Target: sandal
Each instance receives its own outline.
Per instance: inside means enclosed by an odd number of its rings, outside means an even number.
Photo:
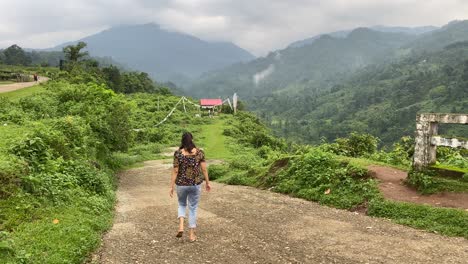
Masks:
[[[189,239],[189,241],[193,243],[194,242],[196,242],[198,238],[197,237],[196,235],[194,239]]]
[[[184,231],[182,230],[183,231],[178,231],[177,235],[176,236],[177,238],[181,238],[183,234]]]

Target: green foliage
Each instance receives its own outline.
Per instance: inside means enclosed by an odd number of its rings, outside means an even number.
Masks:
[[[88,45],[84,42],[79,42],[75,45],[69,45],[63,48],[63,52],[65,55],[66,59],[67,59],[71,62],[78,62],[78,60],[88,55],[88,52],[82,52],[81,50],[85,48]]]
[[[437,112],[466,113],[468,109],[467,91],[468,69],[467,20],[462,22],[448,25],[439,30],[415,38],[405,35],[384,33],[363,29],[356,30],[344,38],[336,38],[325,36],[315,40],[312,44],[297,48],[290,47],[244,64],[237,64],[219,71],[203,75],[192,87],[191,92],[199,96],[214,95],[227,95],[236,90],[241,97],[248,98],[249,109],[254,111],[274,130],[275,134],[297,142],[317,144],[324,138],[329,141],[344,137],[352,132],[366,133],[379,137],[382,145],[390,146],[402,137],[414,134],[415,114],[423,112]],[[466,126],[450,127],[441,126],[441,133],[459,136],[468,134]],[[273,66],[275,70],[259,82],[253,82],[251,77]]]
[[[20,177],[26,173],[25,164],[19,159],[15,157],[9,155],[5,157],[2,155],[0,159],[0,199],[2,199],[10,196],[17,192],[19,187],[20,181],[19,182]]]
[[[387,152],[385,148],[371,155],[369,158],[376,161],[385,162],[383,163],[399,166],[410,167],[411,163],[414,152],[414,138],[408,137],[402,137],[398,142],[394,143],[391,151]]]
[[[155,89],[154,83],[143,73],[123,73],[123,76],[130,76],[137,82],[129,82],[129,86],[137,86],[134,91],[145,89],[156,94],[136,94],[129,96],[118,94],[108,88],[108,79],[94,61],[85,60],[67,64],[67,71],[52,73],[54,80],[42,85],[39,94],[27,93],[20,96],[0,97],[0,134],[0,209],[0,232],[9,232],[8,243],[0,246],[9,249],[0,251],[0,262],[13,263],[75,263],[82,262],[89,252],[98,245],[100,234],[110,226],[114,199],[114,184],[113,172],[141,161],[156,158],[163,144],[174,144],[185,129],[197,130],[192,127],[181,128],[181,124],[190,122],[198,126],[205,121],[194,119],[194,106],[187,106],[188,113],[177,111],[163,126],[154,127],[174,105],[178,98],[171,96],[161,87]],[[50,244],[50,238],[59,238],[65,231],[68,235],[66,239],[61,238],[61,243]],[[57,217],[63,225],[52,223],[53,217]]]
[[[264,126],[258,118],[247,112],[241,111],[237,113],[234,123],[223,131],[223,135],[233,137],[241,144],[245,146],[256,148],[260,148],[266,146],[274,150],[286,150],[287,145],[284,139],[279,138],[272,136],[270,131]]]
[[[82,263],[90,252],[98,246],[101,238],[100,233],[111,226],[114,200],[109,198],[85,193],[76,193],[67,206],[45,207],[38,204],[26,196],[22,196],[21,200],[0,200],[0,207],[5,208],[11,208],[4,215],[15,216],[15,222],[8,223],[15,226],[15,230],[11,232],[2,232],[8,234],[5,241],[9,249],[0,251],[0,260],[5,263]],[[55,218],[59,222],[54,224]]]
[[[2,51],[1,53],[3,53],[3,59],[2,59],[5,64],[12,65],[29,65],[31,62],[31,58],[27,56],[23,49],[17,45],[15,44]]]
[[[411,170],[408,174],[406,181],[407,184],[416,188],[422,193],[425,194],[429,194],[437,192],[437,184],[435,180],[435,178],[436,174],[434,172],[430,171],[421,171]]]
[[[353,131],[348,138],[340,138],[336,139],[334,143],[330,144],[324,144],[320,147],[327,151],[340,155],[354,157],[359,157],[371,155],[377,151],[378,138],[375,137],[369,134],[359,134]]]
[[[266,180],[269,184],[273,185],[273,190],[284,193],[289,193],[305,199],[311,200],[341,208],[349,209],[357,206],[378,195],[378,190],[374,181],[367,178],[367,170],[362,168],[356,167],[345,162],[341,162],[335,159],[334,155],[315,149],[314,149],[303,155],[292,159],[289,163],[288,169],[284,170],[272,180]]]
[[[468,213],[461,210],[445,208],[440,208],[423,205],[419,205],[407,203],[399,202],[385,201],[381,199],[376,199],[369,202],[368,214],[374,216],[388,218],[397,223],[407,225],[413,227],[451,236],[460,236],[468,239]]]
[[[210,179],[211,180],[215,180],[220,178],[226,175],[229,171],[229,167],[225,165],[211,165],[208,167],[208,171]]]
[[[463,169],[468,169],[468,150],[464,149],[458,149],[447,147],[439,147],[438,146],[436,155],[437,157],[437,164],[443,164],[452,166]]]
[[[430,194],[444,192],[468,192],[468,182],[464,181],[463,178],[459,180],[445,178],[439,177],[435,171],[430,169],[418,171],[416,170],[411,170],[408,174],[406,181],[407,184],[415,188],[423,194]]]

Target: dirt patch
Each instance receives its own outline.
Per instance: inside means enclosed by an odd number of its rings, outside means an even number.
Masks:
[[[169,147],[163,154],[162,152],[162,156],[171,157],[175,156],[174,155],[174,152],[180,148],[178,147]]]
[[[198,229],[199,242],[189,243],[185,234],[183,239],[176,239],[177,223],[177,200],[168,196],[171,164],[163,161],[145,162],[145,167],[128,170],[120,174],[117,206],[114,227],[104,236],[102,246],[93,258],[98,263],[278,263],[465,263],[468,258],[468,240],[461,238],[450,238],[413,229],[395,224],[383,219],[373,218],[357,213],[325,207],[314,203],[263,190],[241,186],[232,186],[213,183],[211,193],[203,192],[199,210]]]
[[[441,193],[429,195],[421,195],[415,190],[407,186],[403,183],[407,176],[407,172],[392,168],[373,165],[368,167],[370,174],[375,178],[379,180],[379,188],[386,199],[423,204],[440,207],[447,207],[468,209],[468,193]]]
[[[17,90],[33,86],[38,84],[39,83],[45,82],[49,80],[49,78],[45,77],[39,77],[39,81],[37,82],[24,82],[9,84],[4,85],[0,85],[0,93],[8,92]]]

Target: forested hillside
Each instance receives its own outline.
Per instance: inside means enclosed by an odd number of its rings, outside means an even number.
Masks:
[[[237,64],[220,71],[206,74],[187,89],[189,93],[199,96],[217,96],[230,94],[236,92],[245,97],[269,95],[274,92],[309,92],[315,90],[324,90],[345,79],[355,71],[368,65],[382,60],[398,47],[415,38],[410,35],[398,33],[386,33],[375,31],[365,28],[360,28],[353,31],[345,38],[332,37],[328,35],[322,36],[312,44],[297,48],[292,48],[270,53],[267,57],[258,59],[249,63]]]
[[[331,140],[345,135],[353,131],[364,132],[379,136],[385,144],[392,143],[404,135],[413,135],[416,112],[468,112],[468,42],[460,42],[448,46],[441,51],[416,54],[397,63],[368,67],[343,84],[334,86],[330,91],[325,91],[304,95],[273,95],[267,98],[252,99],[251,103],[262,117],[271,121],[272,126],[281,134],[289,137],[300,138],[307,142],[317,142],[323,137]],[[463,129],[462,125],[445,130],[442,126],[442,133],[450,133],[461,136],[467,133],[451,133]],[[295,105],[285,112],[284,105]],[[272,120],[269,115],[275,116]]]
[[[381,138],[384,144],[390,144],[404,135],[412,135],[415,116],[417,112],[464,112],[468,110],[466,100],[466,62],[468,58],[466,43],[468,39],[468,21],[456,21],[436,30],[418,36],[405,34],[378,32],[367,29],[356,29],[343,39],[324,36],[303,47],[286,49],[246,64],[232,66],[224,70],[207,74],[188,91],[195,95],[225,95],[236,92],[246,101],[250,109],[255,111],[281,135],[304,142],[318,142],[323,138],[331,140],[354,131],[367,132]],[[456,131],[448,126],[441,132],[448,133]],[[464,128],[455,128],[459,131]]]

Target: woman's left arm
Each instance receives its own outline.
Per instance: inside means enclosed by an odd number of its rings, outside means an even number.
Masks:
[[[200,163],[203,175],[204,175],[204,177],[206,184],[206,191],[208,191],[208,193],[211,189],[208,173],[207,168],[206,162],[204,161]]]

